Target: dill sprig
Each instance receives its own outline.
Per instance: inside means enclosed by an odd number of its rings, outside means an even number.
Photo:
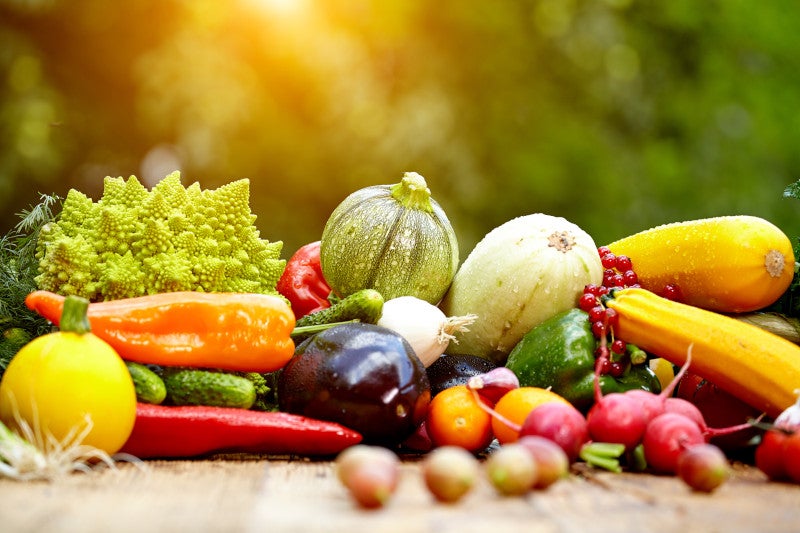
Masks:
[[[41,194],[39,203],[19,213],[20,220],[14,228],[0,238],[0,377],[11,359],[22,346],[30,340],[51,330],[51,324],[45,319],[25,306],[24,300],[27,295],[37,288],[34,278],[38,275],[38,261],[36,257],[36,249],[39,233],[42,227],[56,219],[63,199],[56,195]]]

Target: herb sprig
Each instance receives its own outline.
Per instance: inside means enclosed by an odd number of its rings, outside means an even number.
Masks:
[[[24,344],[35,337],[50,331],[51,325],[46,319],[28,309],[24,302],[26,296],[37,287],[34,279],[38,273],[38,262],[36,258],[36,248],[38,236],[42,227],[56,218],[60,209],[62,198],[56,195],[41,194],[39,203],[18,214],[20,220],[14,228],[0,238],[0,377],[11,359]]]

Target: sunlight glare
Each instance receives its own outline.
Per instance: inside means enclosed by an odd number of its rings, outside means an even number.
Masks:
[[[309,0],[246,0],[246,2],[257,7],[265,12],[278,15],[289,16],[295,16],[300,14],[308,8]]]

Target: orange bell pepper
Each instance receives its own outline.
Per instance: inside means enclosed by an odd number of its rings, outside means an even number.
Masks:
[[[249,293],[168,292],[132,298],[89,303],[88,317],[93,333],[111,345],[123,359],[139,363],[172,366],[205,367],[236,371],[269,372],[282,368],[294,354],[294,342],[290,336],[295,324],[294,314],[286,301],[279,296]],[[59,324],[65,297],[49,291],[34,291],[27,296],[26,305],[56,325]]]

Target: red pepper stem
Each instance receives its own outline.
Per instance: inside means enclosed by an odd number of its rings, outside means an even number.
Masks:
[[[91,329],[87,314],[89,307],[89,301],[82,297],[71,295],[65,298],[64,305],[59,326],[60,330],[64,332],[70,332],[82,335],[90,332]]]

